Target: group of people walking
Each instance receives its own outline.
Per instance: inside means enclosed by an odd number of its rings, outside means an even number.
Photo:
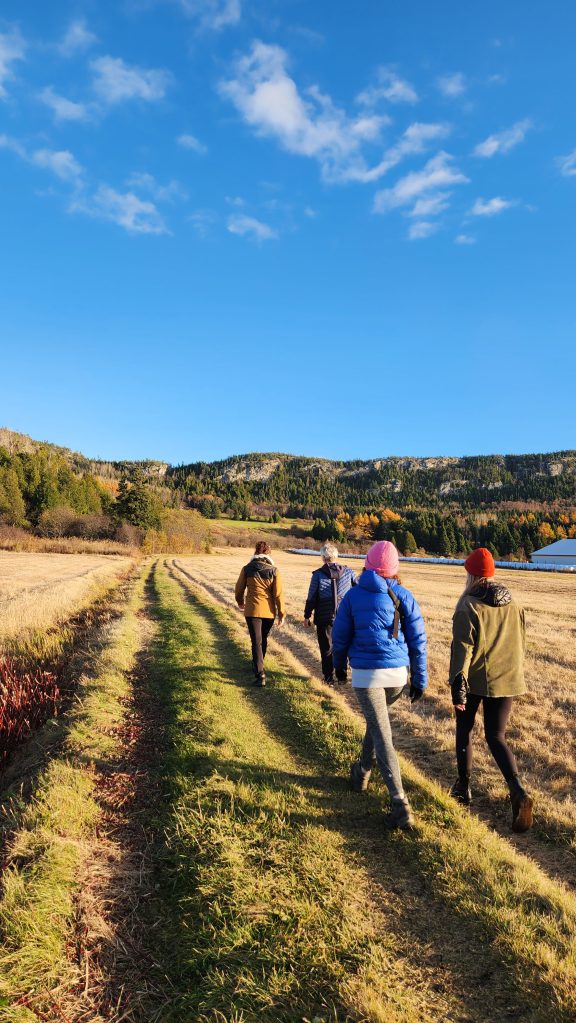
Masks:
[[[427,686],[427,643],[424,619],[415,597],[400,583],[398,550],[390,541],[380,541],[369,548],[361,575],[338,563],[338,549],[328,542],[320,550],[323,564],[313,572],[304,611],[304,624],[309,628],[314,618],[324,681],[330,686],[346,683],[350,664],[352,686],[367,726],[359,758],[351,765],[350,781],[353,791],[366,791],[373,768],[377,763],[389,792],[391,807],[383,822],[389,829],[410,829],[415,821],[403,787],[398,758],[394,747],[388,710],[406,690],[412,704],[421,699]],[[449,680],[456,719],[456,756],[458,776],[450,791],[455,800],[468,807],[471,803],[472,731],[478,710],[482,704],[486,742],[509,788],[512,811],[512,827],[515,832],[527,831],[532,823],[532,799],[520,781],[516,760],[506,741],[506,729],[515,697],[525,692],[523,665],[525,645],[525,612],[514,602],[508,589],[495,581],[495,562],[489,550],[480,547],[465,559],[466,584],[454,611]],[[267,638],[277,615],[279,626],[286,618],[281,576],[271,557],[269,545],[261,540],[251,561],[242,569],[235,588],[236,603],[244,611],[251,640],[254,685],[265,686],[266,679],[264,666]]]

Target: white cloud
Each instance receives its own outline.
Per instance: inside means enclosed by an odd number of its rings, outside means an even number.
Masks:
[[[313,219],[317,217],[317,211],[315,210],[311,207],[305,207],[303,212],[306,217],[310,219]]]
[[[62,96],[55,92],[52,86],[48,86],[39,93],[39,100],[51,109],[57,122],[72,121],[85,121],[89,116],[89,112],[86,105],[72,101]]]
[[[438,215],[444,211],[449,207],[449,202],[447,201],[450,197],[451,193],[445,192],[441,192],[426,198],[421,198],[417,200],[412,210],[409,211],[408,216],[415,218],[424,218]]]
[[[354,181],[366,183],[376,180],[408,155],[423,152],[432,141],[445,135],[449,130],[447,125],[417,123],[410,125],[398,142],[387,150],[379,163],[371,167],[364,156],[363,147],[378,140],[385,125],[390,124],[389,117],[368,113],[351,118],[314,85],[302,94],[288,71],[288,55],[282,48],[257,41],[253,45],[250,53],[237,62],[235,77],[220,83],[220,93],[232,101],[243,118],[258,134],[275,138],[284,149],[291,153],[316,159],[320,165],[323,178],[327,181],[340,183]]]
[[[576,176],[576,149],[566,156],[558,158],[557,163],[563,176]]]
[[[414,240],[425,239],[437,231],[441,226],[438,222],[422,221],[417,221],[410,226],[408,234],[409,240]]]
[[[455,244],[468,246],[476,244],[476,238],[473,237],[464,233],[461,233],[454,238]]]
[[[132,99],[139,99],[150,102],[162,99],[171,81],[171,73],[162,69],[146,69],[126,64],[122,59],[105,56],[91,61],[90,66],[95,73],[93,85],[95,91],[102,101],[110,105]]]
[[[14,76],[12,66],[16,61],[24,59],[26,47],[25,41],[17,30],[7,33],[0,33],[0,99],[5,98],[7,94],[5,83]]]
[[[13,137],[2,134],[0,137],[0,149],[6,149],[16,153],[21,159],[27,160],[28,156],[24,147],[15,139]]]
[[[74,198],[69,207],[69,212],[79,212],[98,219],[102,219],[116,224],[132,234],[152,234],[157,235],[169,233],[162,216],[153,202],[141,199],[132,192],[121,193],[106,185],[101,185],[92,196],[81,195]]]
[[[207,209],[198,209],[191,214],[188,219],[192,223],[195,230],[198,235],[203,238],[207,237],[212,227],[218,219],[216,214],[213,210]]]
[[[176,141],[183,148],[197,153],[200,155],[205,155],[208,151],[208,147],[204,144],[193,135],[185,133],[179,136]]]
[[[229,218],[227,226],[230,233],[241,236],[246,236],[251,237],[258,241],[270,240],[278,237],[277,232],[272,229],[269,225],[252,217],[242,214],[236,214]]]
[[[89,31],[84,20],[76,20],[71,22],[63,38],[57,48],[61,55],[66,57],[70,57],[84,52],[98,41],[97,36]]]
[[[241,0],[177,0],[182,10],[187,14],[199,18],[201,26],[207,29],[217,31],[236,24],[240,21],[242,13]]]
[[[186,191],[178,181],[172,180],[166,185],[161,185],[150,173],[142,172],[133,172],[125,183],[130,187],[149,194],[156,202],[173,202],[177,200],[184,200],[188,198]]]
[[[57,176],[60,180],[73,183],[78,184],[83,176],[84,170],[70,151],[66,150],[57,151],[48,149],[38,149],[31,154],[30,158],[30,162],[39,167],[50,171]]]
[[[374,201],[374,212],[381,213],[415,202],[422,196],[439,191],[451,185],[468,183],[469,179],[460,171],[451,164],[452,158],[448,153],[442,151],[427,162],[422,170],[410,173],[402,178],[391,188],[377,192]]]
[[[499,153],[506,154],[512,149],[523,141],[528,131],[532,126],[530,119],[525,119],[514,124],[511,128],[492,135],[476,146],[473,152],[475,156],[486,158],[490,158]]]
[[[418,101],[418,96],[413,86],[407,81],[399,77],[392,69],[383,66],[378,68],[376,84],[365,89],[357,97],[357,102],[364,106],[372,107],[382,101],[387,101],[391,103],[406,103],[413,104]]]
[[[455,98],[461,95],[465,92],[467,87],[465,77],[460,71],[455,73],[449,74],[437,78],[437,87],[443,95],[449,98]]]
[[[516,200],[509,200],[499,197],[495,197],[486,201],[480,197],[476,200],[469,213],[474,216],[492,216],[496,215],[518,204]]]

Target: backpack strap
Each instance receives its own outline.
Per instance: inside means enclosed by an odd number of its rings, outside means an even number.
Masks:
[[[401,602],[396,593],[389,587],[388,587],[387,591],[390,598],[391,599],[395,609],[392,634],[394,640],[398,639],[399,626],[402,618],[402,607]]]

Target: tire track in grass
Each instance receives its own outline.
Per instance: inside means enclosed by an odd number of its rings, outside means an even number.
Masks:
[[[404,768],[420,818],[417,842],[396,835],[384,845],[380,830],[373,831],[378,802],[376,795],[347,806],[347,823],[339,821],[340,835],[349,830],[351,815],[364,862],[371,866],[373,887],[385,879],[381,894],[385,902],[393,891],[400,893],[400,904],[411,908],[400,915],[403,928],[414,940],[427,941],[452,972],[452,987],[466,1008],[457,1019],[491,1020],[508,1019],[556,1023],[573,1019],[576,1003],[574,991],[576,903],[569,893],[485,829],[480,822],[461,813],[450,799],[409,764]],[[335,701],[313,694],[308,683],[278,672],[274,688],[253,694],[262,710],[274,707],[267,725],[278,727],[279,715],[277,701],[284,701],[285,726],[293,744],[303,743],[309,757],[312,751],[320,766],[344,771],[357,746],[357,726],[349,719],[343,722]],[[228,634],[246,653],[247,641],[232,617],[201,598],[205,613],[213,617],[213,627]],[[485,984],[489,983],[489,1004],[486,1000]]]

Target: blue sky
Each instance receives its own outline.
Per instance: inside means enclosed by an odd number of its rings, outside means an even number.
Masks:
[[[0,424],[104,458],[158,458],[179,463],[243,452],[280,450],[336,458],[541,451],[574,447],[576,170],[575,5],[569,0],[546,5],[532,0],[462,4],[461,0],[337,0],[83,0],[3,0],[0,15],[0,340],[3,372]]]

